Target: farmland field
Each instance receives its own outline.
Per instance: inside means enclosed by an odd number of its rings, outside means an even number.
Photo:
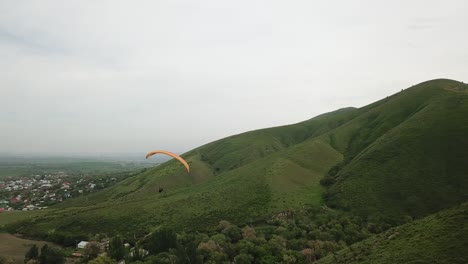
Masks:
[[[43,241],[38,241],[19,238],[9,234],[5,233],[0,233],[0,256],[5,257],[8,259],[12,259],[14,263],[23,263],[25,254],[34,243],[40,248],[47,243]],[[48,246],[49,245],[54,245],[51,243],[47,242]]]
[[[18,177],[47,174],[55,174],[61,172],[72,176],[87,175],[98,175],[136,170],[151,166],[151,163],[138,160],[132,160],[128,158],[123,161],[119,160],[104,160],[96,158],[75,158],[53,157],[41,157],[37,158],[33,157],[0,156],[0,178],[5,177]]]

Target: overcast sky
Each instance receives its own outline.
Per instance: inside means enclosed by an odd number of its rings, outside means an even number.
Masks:
[[[179,153],[220,138],[254,129],[294,123],[305,120],[322,113],[349,106],[360,107],[420,82],[441,77],[468,82],[468,1],[464,0],[332,1],[213,0],[205,1],[172,0],[162,1],[60,1],[32,1],[0,0],[0,152],[61,153],[144,153],[153,149],[168,149]]]

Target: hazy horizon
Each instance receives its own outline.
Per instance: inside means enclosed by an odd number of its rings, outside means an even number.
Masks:
[[[300,122],[321,114],[346,107],[361,107],[429,79],[446,78],[468,82],[468,37],[465,31],[468,24],[468,2],[460,0],[440,1],[330,1],[324,2],[302,1],[199,1],[117,1],[69,2],[47,0],[43,1],[0,2],[0,72],[0,119],[1,125],[0,154],[67,155],[140,155],[154,149],[167,149],[179,154],[221,138],[251,130]]]

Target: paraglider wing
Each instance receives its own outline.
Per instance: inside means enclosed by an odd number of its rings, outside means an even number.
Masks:
[[[176,159],[184,165],[187,170],[187,172],[190,172],[190,168],[188,164],[184,159],[177,155],[171,152],[162,150],[158,150],[150,152],[146,155],[146,159],[147,159],[153,155],[158,154],[164,154],[172,157]]]

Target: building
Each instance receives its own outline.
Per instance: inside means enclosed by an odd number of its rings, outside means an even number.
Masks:
[[[84,249],[88,243],[87,241],[80,241],[82,242],[78,243],[77,248],[80,249]]]

